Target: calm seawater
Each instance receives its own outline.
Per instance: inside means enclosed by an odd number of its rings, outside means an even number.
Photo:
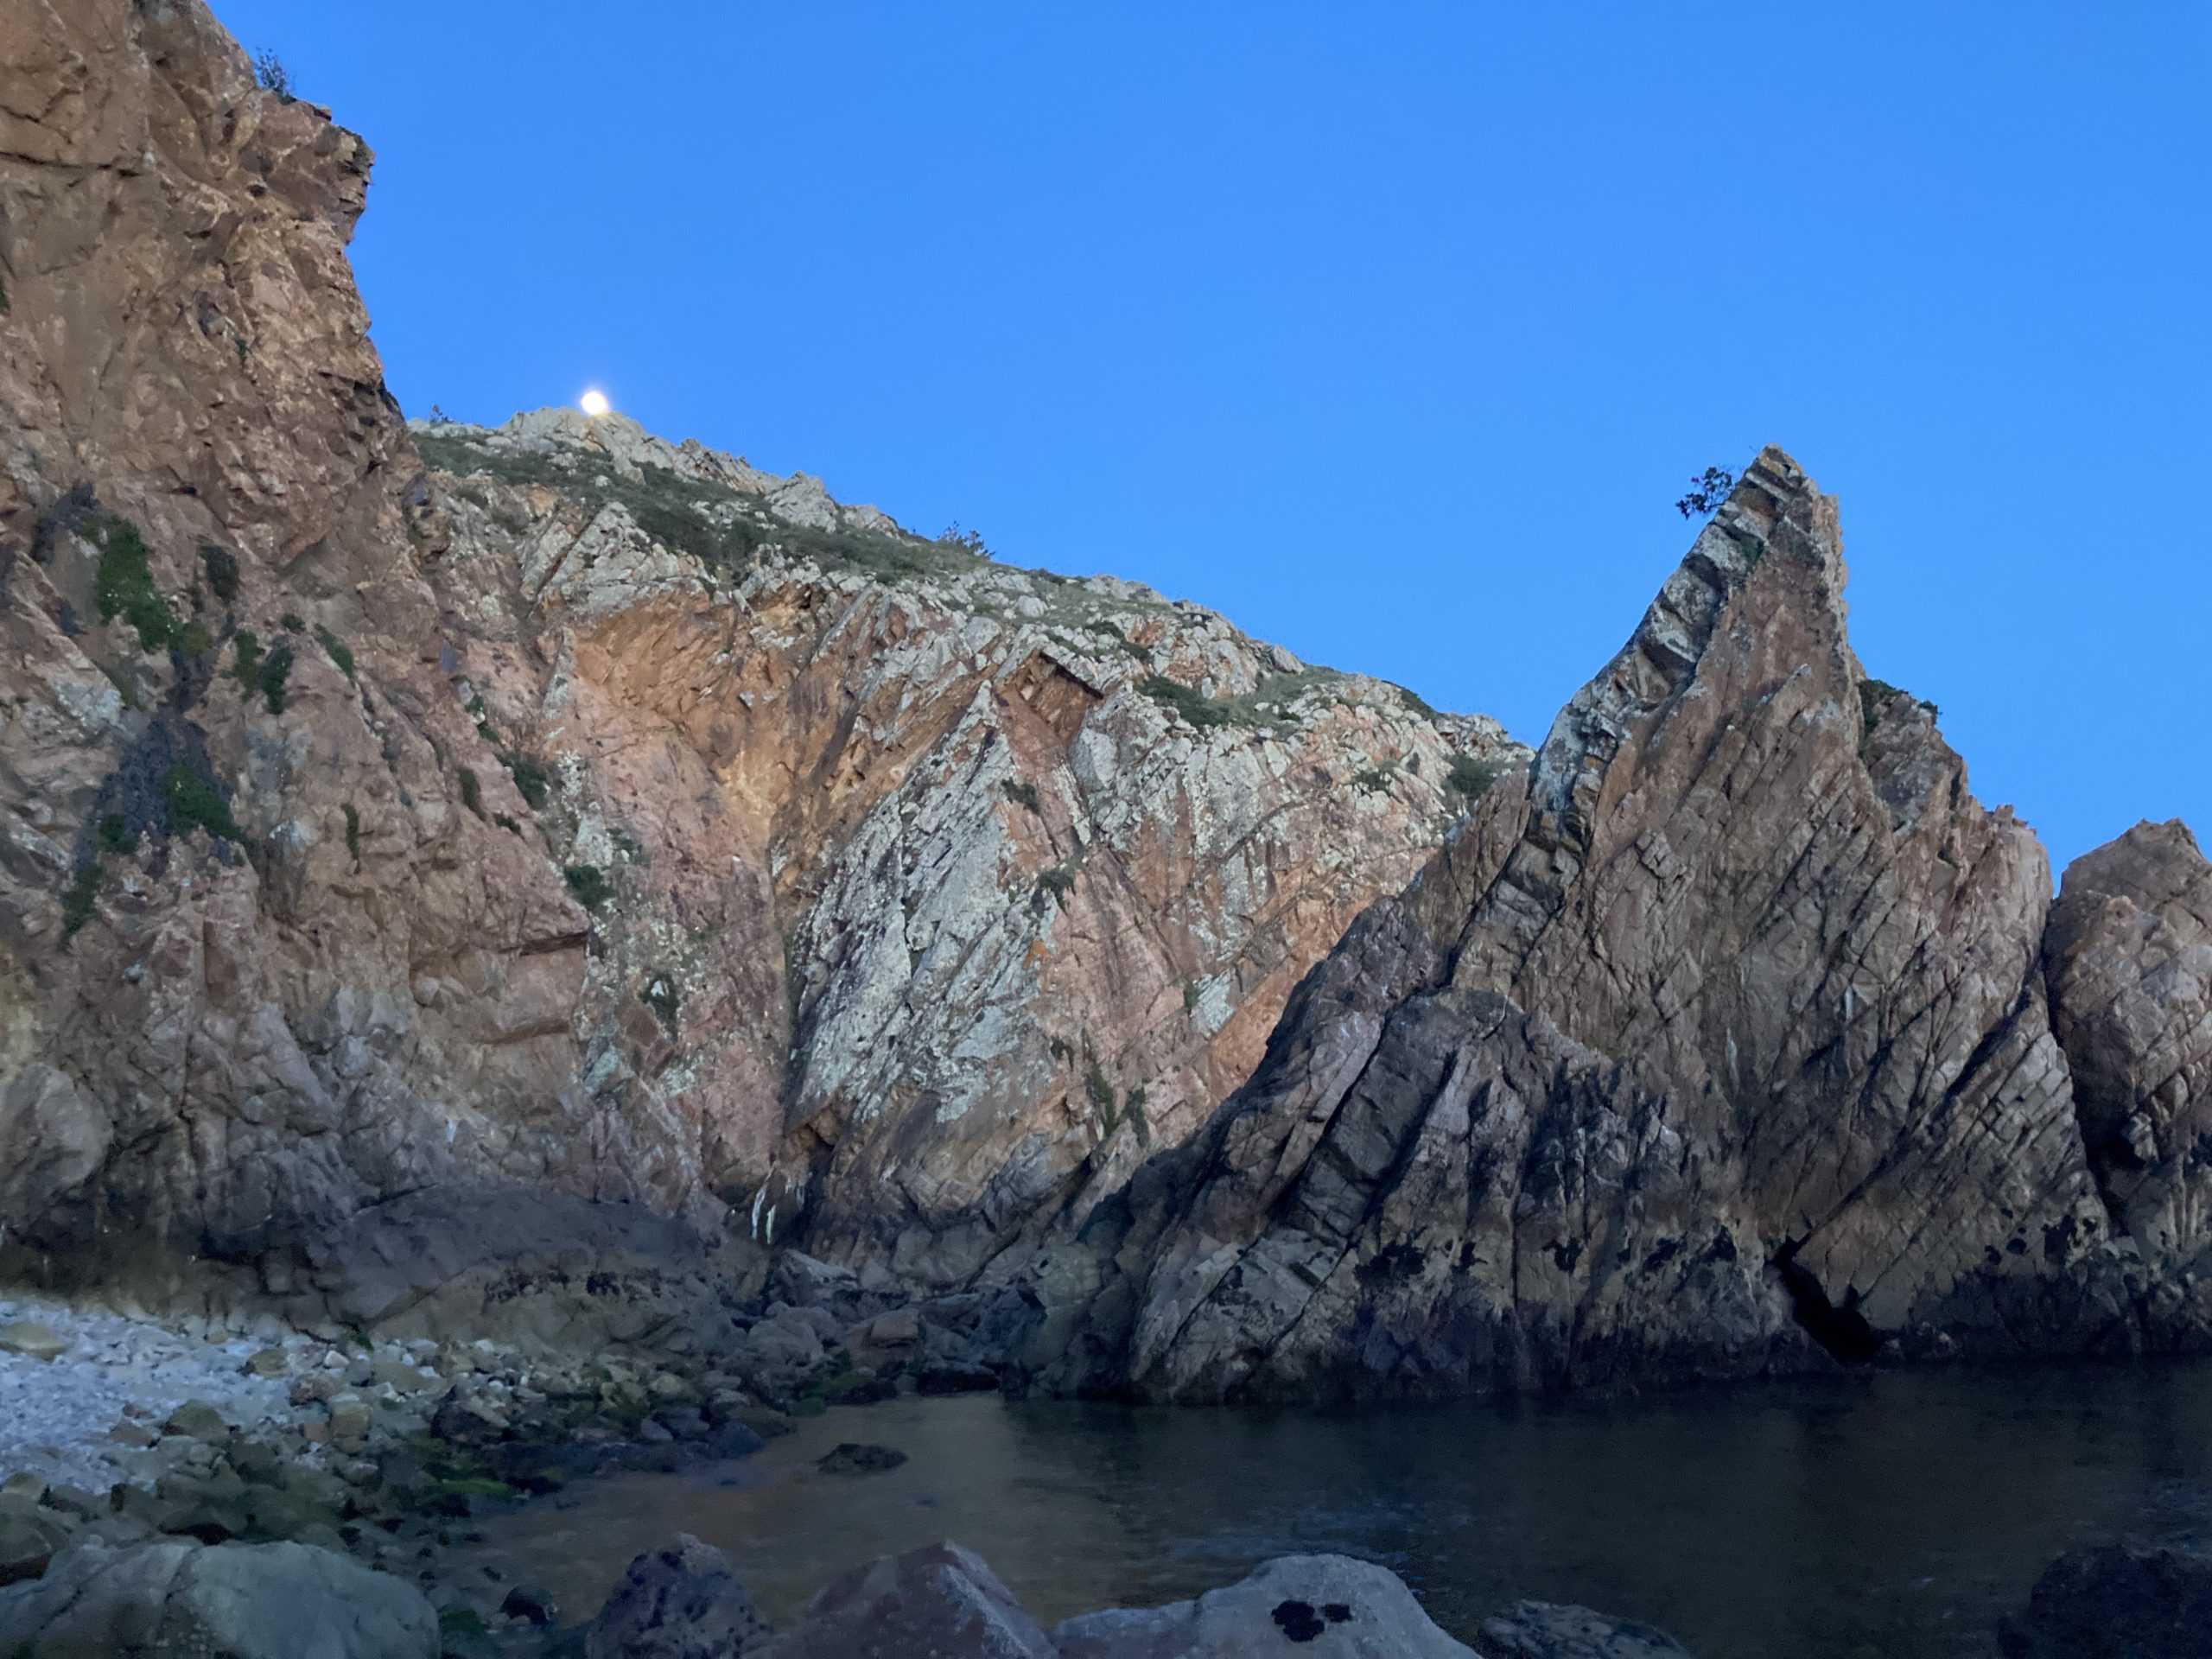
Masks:
[[[1133,1408],[981,1397],[901,1401],[830,1412],[751,1459],[680,1475],[620,1475],[480,1523],[486,1541],[469,1558],[564,1592],[564,1618],[587,1616],[635,1553],[687,1530],[722,1548],[768,1616],[788,1620],[826,1581],[874,1555],[948,1537],[980,1551],[1043,1623],[1101,1605],[1158,1604],[1229,1581],[1275,1554],[1335,1549],[1384,1562],[1408,1580],[1440,1625],[1469,1640],[1482,1618],[1516,1596],[1581,1602],[1666,1627],[1702,1659],[1908,1659],[1993,1655],[1995,1618],[2021,1602],[2044,1564],[2063,1548],[2111,1540],[2212,1543],[2212,1361],[1889,1373],[1597,1402],[1522,1402],[1322,1413]],[[815,1472],[812,1459],[847,1440],[894,1445],[911,1460],[890,1473],[843,1478]]]

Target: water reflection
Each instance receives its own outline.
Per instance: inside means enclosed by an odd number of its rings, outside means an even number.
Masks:
[[[1235,1578],[1261,1559],[1291,1551],[1338,1548],[1386,1562],[1411,1580],[1438,1621],[1464,1637],[1496,1606],[1519,1595],[1585,1602],[1669,1627],[1704,1659],[1917,1659],[1994,1653],[1991,1628],[2061,1548],[2113,1537],[2203,1543],[2212,1532],[2212,1363],[1906,1373],[1679,1395],[1624,1403],[1516,1402],[1338,1413],[1244,1413],[914,1398],[814,1419],[753,1459],[694,1475],[615,1478],[487,1525],[483,1559],[541,1582],[567,1584],[575,1608],[593,1605],[637,1550],[689,1530],[724,1549],[771,1618],[790,1618],[825,1581],[869,1556],[950,1536],[980,1550],[1045,1623],[1090,1607],[1169,1600]],[[911,1454],[900,1470],[858,1478],[816,1473],[812,1459],[842,1440],[880,1440]]]

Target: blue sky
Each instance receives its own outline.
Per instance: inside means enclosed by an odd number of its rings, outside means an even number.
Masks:
[[[1616,648],[1688,539],[1671,505],[1691,474],[1780,442],[1843,504],[1856,646],[1871,671],[1935,701],[1984,801],[2013,803],[2063,861],[2144,817],[2185,817],[2212,835],[2204,669],[2212,626],[2212,10],[2197,4],[1466,6],[575,3],[571,0],[378,0],[367,7],[215,0],[223,21],[371,141],[380,158],[355,257],[393,390],[409,410],[491,421],[599,385],[648,427],[808,472],[927,532],[957,519],[1012,563],[1140,577],[1319,661],[1402,681],[1440,706],[1491,712],[1534,742],[1566,696]]]

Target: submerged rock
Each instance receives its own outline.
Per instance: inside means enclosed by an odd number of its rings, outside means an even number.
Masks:
[[[637,1556],[589,1627],[585,1649],[587,1659],[728,1659],[758,1651],[773,1635],[720,1552],[686,1534],[668,1547]]]
[[[2113,1545],[2069,1553],[2052,1563],[2037,1580],[2025,1611],[2001,1625],[2000,1647],[2006,1659],[2200,1659],[2212,1649],[2212,1559],[2175,1549]]]
[[[1078,1616],[1058,1625],[1052,1633],[1061,1659],[1262,1659],[1262,1656],[1303,1654],[1319,1659],[1481,1659],[1478,1655],[1435,1626],[1397,1575],[1378,1566],[1341,1554],[1287,1556],[1268,1561],[1243,1580],[1190,1600],[1146,1610],[1109,1610]]]
[[[1687,1650],[1664,1632],[1650,1625],[1612,1618],[1578,1605],[1522,1600],[1484,1622],[1478,1633],[1489,1659],[1692,1659]]]
[[[884,1472],[899,1467],[908,1461],[907,1454],[893,1447],[873,1444],[842,1442],[817,1459],[816,1466],[823,1473],[845,1475]]]
[[[209,1652],[241,1659],[435,1659],[440,1648],[438,1618],[416,1588],[328,1551],[290,1542],[209,1547],[187,1541],[165,1541],[118,1550],[88,1541],[58,1554],[41,1580],[0,1590],[0,1652],[37,1659],[154,1659],[155,1656]]]

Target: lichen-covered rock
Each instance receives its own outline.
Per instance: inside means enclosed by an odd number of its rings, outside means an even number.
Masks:
[[[2119,1225],[2177,1293],[2211,1243],[2212,1162],[2205,1154],[2212,1127],[2212,869],[2186,826],[2177,822],[2138,826],[2069,866],[2045,937],[2045,967],[2055,1029],[2072,1068],[2077,1109],[2090,1161]]]
[[[1465,1391],[1755,1373],[1867,1357],[1886,1341],[2013,1353],[2122,1344],[2142,1310],[2132,1254],[2117,1249],[2076,1128],[2067,1061],[2049,1026],[2039,955],[2050,887],[2043,850],[2006,809],[1984,810],[1925,706],[1867,677],[1848,646],[1834,504],[1773,448],[1748,471],[1618,657],[1564,709],[1522,785],[1494,791],[1405,894],[1372,907],[1300,991],[1253,1079],[1183,1151],[1156,1162],[1093,1220],[1081,1248],[1049,1252],[1030,1282],[1030,1354],[1052,1384],[1190,1400]]]
[[[1243,1580],[1190,1600],[1146,1610],[1106,1610],[1067,1619],[1052,1632],[1060,1659],[1253,1659],[1296,1653],[1319,1659],[1480,1659],[1480,1656],[1434,1625],[1402,1581],[1386,1568],[1344,1555],[1322,1554],[1283,1557],[1267,1561]]]
[[[92,1541],[62,1552],[38,1580],[0,1590],[0,1650],[35,1659],[151,1659],[157,1655],[209,1653],[244,1659],[433,1659],[440,1651],[438,1621],[429,1603],[411,1584],[368,1569],[334,1552],[289,1542],[208,1546],[181,1541],[164,1541],[117,1550]]]

